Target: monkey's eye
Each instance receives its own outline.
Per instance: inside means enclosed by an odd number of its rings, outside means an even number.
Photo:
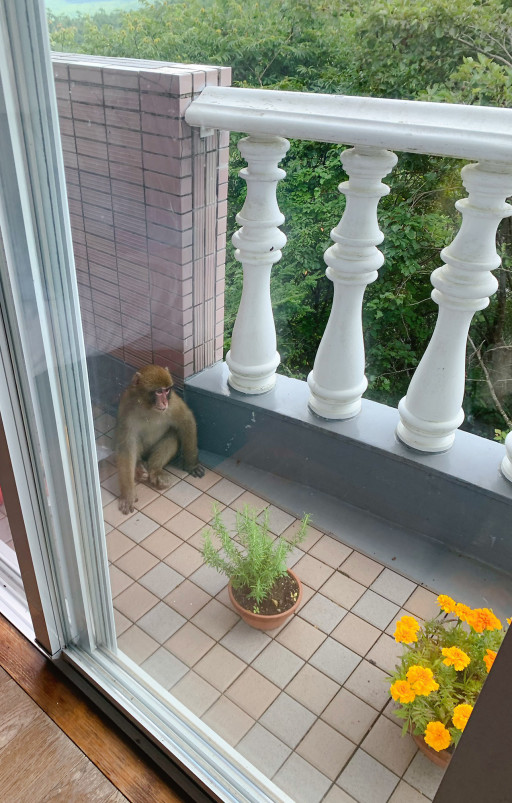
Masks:
[[[160,388],[155,391],[158,395],[163,394],[169,395],[170,391],[171,391],[171,387],[167,387],[165,388]]]

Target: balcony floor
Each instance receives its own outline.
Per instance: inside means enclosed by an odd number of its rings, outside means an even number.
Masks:
[[[221,461],[212,454],[200,455],[209,469],[201,480],[170,466],[170,488],[162,494],[140,484],[138,512],[124,517],[117,508],[117,474],[111,458],[100,463],[108,550],[119,648],[298,802],[414,803],[433,798],[444,772],[429,762],[402,733],[389,699],[387,678],[401,650],[392,637],[396,620],[406,612],[422,619],[437,613],[436,594],[447,593],[472,605],[491,604],[500,616],[512,610],[512,595],[507,577],[357,511],[337,505],[334,500],[229,460]],[[245,503],[258,510],[269,509],[272,532],[282,535],[294,527],[305,509],[314,517],[307,540],[290,560],[304,583],[304,599],[296,616],[279,630],[263,633],[247,627],[230,608],[225,578],[204,565],[200,553],[203,529],[217,503],[228,526]]]

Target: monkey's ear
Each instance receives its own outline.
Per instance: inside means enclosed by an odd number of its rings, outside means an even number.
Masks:
[[[165,369],[169,374],[169,375],[171,378],[170,386],[172,387],[174,383],[172,377],[172,376],[168,367],[166,365]]]
[[[134,386],[140,384],[141,378],[142,378],[140,372],[136,372],[133,377],[132,380],[131,385]]]

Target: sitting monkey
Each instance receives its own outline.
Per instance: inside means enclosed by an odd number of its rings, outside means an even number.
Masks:
[[[125,390],[120,400],[116,432],[116,449],[120,488],[119,509],[124,515],[134,511],[135,495],[135,481],[147,479],[154,488],[162,489],[168,486],[163,469],[181,449],[184,468],[195,476],[203,476],[205,470],[198,462],[196,423],[192,412],[183,400],[171,390],[173,382],[168,369],[155,365],[146,365],[135,374],[130,386]]]

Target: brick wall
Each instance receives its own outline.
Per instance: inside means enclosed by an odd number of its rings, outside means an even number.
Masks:
[[[229,68],[62,54],[53,54],[53,62],[83,326],[88,354],[107,354],[134,368],[150,362],[167,365],[179,386],[183,379],[222,358],[227,195],[228,134],[223,132],[204,138],[184,122],[184,110],[205,85],[230,83]]]

